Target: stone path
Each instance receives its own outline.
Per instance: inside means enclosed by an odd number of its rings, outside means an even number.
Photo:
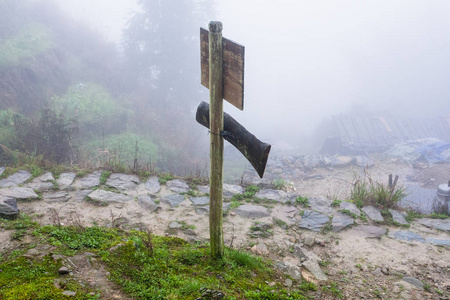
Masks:
[[[106,206],[111,205],[119,209],[129,202],[136,201],[146,214],[157,213],[163,210],[185,210],[187,200],[197,215],[209,214],[209,187],[193,185],[181,179],[173,179],[161,185],[156,175],[142,181],[138,176],[116,173],[109,176],[104,185],[100,185],[102,171],[95,171],[80,178],[74,173],[61,173],[57,179],[49,172],[31,180],[31,174],[27,171],[21,170],[0,181],[0,216],[13,217],[19,212],[22,201],[43,201],[47,203],[71,203],[90,202],[96,205]],[[342,202],[338,204],[326,199],[312,198],[306,203],[300,201],[297,194],[278,190],[264,189],[257,192],[252,203],[244,203],[229,210],[233,195],[245,193],[242,186],[224,184],[224,211],[228,214],[250,220],[255,226],[237,229],[247,231],[250,236],[263,238],[270,235],[274,224],[286,229],[293,228],[297,231],[307,231],[320,232],[329,231],[338,232],[351,228],[371,237],[378,237],[387,233],[382,224],[387,216],[394,222],[405,227],[390,228],[388,236],[399,241],[422,243],[443,246],[450,246],[450,238],[437,238],[410,231],[404,213],[390,209],[387,215],[382,215],[379,209],[369,206],[360,209],[350,202]],[[319,258],[303,247],[316,241],[305,238],[300,245],[295,238],[291,241],[288,235],[283,242],[293,249],[295,256],[302,261],[303,266],[311,272],[319,280],[326,279],[318,264]],[[418,224],[450,233],[450,220],[418,219]],[[279,267],[287,271],[293,276],[298,276],[299,268],[284,261]],[[266,254],[268,250],[262,241],[252,247],[252,251],[258,254]],[[178,228],[179,223],[170,222],[169,229]],[[263,218],[266,222],[268,217],[274,218],[272,223],[257,221]],[[163,185],[166,192],[161,193]],[[0,168],[2,174],[5,168]]]

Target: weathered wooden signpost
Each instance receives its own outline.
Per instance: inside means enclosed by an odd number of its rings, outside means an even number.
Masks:
[[[213,258],[219,258],[223,256],[224,249],[223,238],[223,138],[235,146],[250,162],[262,179],[270,150],[271,146],[259,140],[230,116],[223,113],[223,98],[243,111],[244,77],[244,46],[238,44],[222,37],[222,22],[209,22],[209,32],[201,28],[200,32],[201,48],[201,68],[202,76],[201,84],[210,89],[210,105],[204,102],[200,104],[197,110],[196,119],[202,125],[210,129],[210,213],[209,217],[211,254]]]

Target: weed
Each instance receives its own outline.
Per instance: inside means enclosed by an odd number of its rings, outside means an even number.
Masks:
[[[111,172],[107,171],[102,171],[100,178],[100,183],[98,184],[103,185],[105,185],[107,180],[111,174]]]
[[[339,207],[342,201],[343,200],[333,200],[331,204],[332,207]]]
[[[195,230],[196,228],[196,226],[194,225],[190,225],[188,224],[184,221],[175,221],[178,223],[182,226],[181,228],[182,230],[186,230],[190,229]]]
[[[160,174],[158,175],[159,179],[159,183],[164,184],[168,181],[172,180],[173,179],[175,178],[170,174],[166,173],[163,174]]]
[[[278,218],[274,218],[273,220],[276,225],[284,229],[287,229],[288,226],[286,222]]]
[[[339,288],[337,283],[335,282],[330,282],[330,284],[326,286],[322,286],[322,290],[326,293],[329,293],[333,295],[333,296],[338,298],[341,299],[343,298],[343,294],[341,290]]]
[[[295,203],[300,205],[304,207],[309,207],[309,199],[307,197],[299,196],[295,199]]]
[[[287,184],[287,182],[283,179],[277,179],[273,181],[272,182],[273,187],[274,185],[274,189],[278,190],[282,190],[286,188]]]
[[[425,291],[430,292],[431,290],[431,285],[428,283],[423,282],[424,286],[423,287]]]
[[[320,261],[318,262],[319,266],[324,267],[328,267],[331,263],[330,261]]]
[[[358,218],[358,214],[357,216],[356,214],[351,212],[350,210],[344,209],[345,210],[341,210],[340,212],[347,215],[352,217],[352,218],[356,219]]]

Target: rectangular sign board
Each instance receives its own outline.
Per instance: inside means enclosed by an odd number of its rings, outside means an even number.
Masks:
[[[243,111],[244,87],[244,61],[245,47],[223,37],[223,70],[224,92],[224,99],[239,109]],[[201,84],[207,88],[209,88],[209,34],[208,30],[201,28],[200,30],[201,64]]]

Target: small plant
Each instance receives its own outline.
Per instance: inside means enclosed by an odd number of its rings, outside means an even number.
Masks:
[[[358,214],[357,216],[356,214],[351,212],[350,210],[345,209],[340,211],[341,213],[342,211],[342,213],[352,217],[352,218],[356,219],[358,218]]]
[[[342,202],[342,200],[333,200],[331,204],[332,207],[339,207]]]
[[[273,181],[272,180],[272,184],[276,190],[282,190],[286,188],[287,184],[287,182],[283,179],[277,179]]]
[[[159,179],[159,183],[164,184],[168,181],[172,180],[173,179],[175,178],[170,174],[166,173],[163,174],[160,174],[158,175]]]
[[[259,187],[258,187],[254,185],[250,185],[252,186],[248,186],[245,190],[244,194],[242,195],[246,198],[251,198],[259,191]]]
[[[424,286],[423,287],[425,291],[430,292],[431,290],[431,285],[428,283],[423,282]]]
[[[111,174],[111,172],[107,171],[102,171],[100,178],[100,185],[105,185],[107,180]]]
[[[286,222],[278,218],[275,218],[273,219],[274,223],[275,224],[280,227],[286,229],[288,227]]]
[[[299,196],[295,199],[296,204],[298,204],[304,207],[308,207],[309,205],[309,199],[307,197]]]
[[[151,230],[147,230],[147,234],[145,238],[143,239],[142,240],[143,245],[146,247],[147,251],[147,255],[151,257],[152,255],[153,257],[154,247],[152,240],[152,234]]]
[[[343,294],[341,290],[339,288],[337,283],[335,282],[330,282],[330,284],[326,286],[322,286],[322,289],[324,292],[332,294],[333,296],[338,298],[341,299],[343,298]]]
[[[320,261],[318,262],[319,266],[324,267],[328,267],[331,263],[330,261]]]

